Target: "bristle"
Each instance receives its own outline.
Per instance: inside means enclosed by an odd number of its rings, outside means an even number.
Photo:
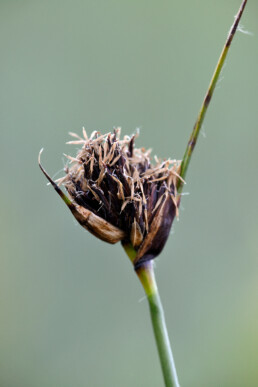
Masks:
[[[69,135],[76,138],[80,140],[83,140],[79,135],[73,132],[69,132]]]
[[[84,139],[87,141],[88,141],[88,137],[85,129],[83,126],[82,130]]]

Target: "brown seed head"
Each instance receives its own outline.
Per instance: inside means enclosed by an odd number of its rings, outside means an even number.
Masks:
[[[147,260],[153,259],[161,252],[168,237],[174,217],[178,215],[176,186],[179,175],[180,162],[173,160],[160,160],[155,157],[155,164],[151,164],[150,154],[151,150],[135,148],[134,142],[137,135],[129,136],[120,139],[120,127],[111,134],[102,135],[98,132],[93,132],[89,139],[84,128],[82,138],[73,133],[69,133],[77,139],[68,143],[73,144],[81,144],[82,146],[76,157],[67,156],[71,165],[65,169],[66,175],[62,178],[57,180],[58,185],[52,181],[44,169],[40,166],[46,176],[68,206],[79,223],[96,236],[109,243],[115,243],[119,241],[132,244],[137,253],[134,263],[138,265]],[[70,199],[66,198],[58,186],[63,184],[68,192]]]

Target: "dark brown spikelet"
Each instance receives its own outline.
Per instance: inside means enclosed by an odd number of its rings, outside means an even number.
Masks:
[[[144,261],[155,258],[162,250],[170,232],[173,220],[178,211],[177,206],[177,195],[176,188],[179,177],[180,162],[172,160],[161,161],[155,157],[155,165],[151,164],[150,155],[150,150],[135,148],[134,142],[137,135],[129,136],[120,139],[120,127],[113,132],[103,135],[95,131],[88,137],[84,129],[82,138],[73,133],[69,133],[77,139],[68,143],[73,144],[81,144],[82,146],[76,157],[67,156],[71,164],[66,169],[66,175],[57,181],[58,185],[52,181],[43,168],[41,168],[51,183],[66,203],[76,218],[85,228],[104,241],[111,243],[121,242],[125,244],[130,242],[138,253],[133,264],[139,265]],[[65,199],[59,187],[63,183],[70,197]]]

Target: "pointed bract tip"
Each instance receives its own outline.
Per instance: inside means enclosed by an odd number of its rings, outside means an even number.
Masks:
[[[71,201],[58,186],[51,178],[41,164],[41,155],[43,151],[43,148],[42,148],[39,153],[38,160],[39,166],[41,170],[51,184],[62,199],[69,207],[74,207],[73,203]]]
[[[40,166],[40,161],[41,155],[44,149],[43,147],[42,147],[39,152],[38,158],[38,162]]]

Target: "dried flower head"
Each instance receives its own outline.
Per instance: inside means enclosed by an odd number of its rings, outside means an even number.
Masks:
[[[103,135],[95,131],[88,137],[84,128],[82,138],[73,133],[69,133],[77,139],[68,143],[73,144],[81,144],[82,146],[76,157],[66,156],[70,163],[65,169],[66,175],[54,182],[40,164],[40,168],[70,209],[75,217],[82,226],[99,238],[112,244],[120,241],[124,244],[131,243],[136,252],[134,263],[138,265],[147,260],[155,258],[162,250],[170,232],[173,220],[178,211],[178,201],[176,188],[179,177],[180,162],[170,159],[162,161],[155,157],[155,164],[151,163],[150,155],[151,151],[143,148],[135,148],[134,142],[137,135],[129,136],[120,139],[120,127],[113,132]],[[69,199],[60,188],[59,185],[64,185],[69,195]]]

